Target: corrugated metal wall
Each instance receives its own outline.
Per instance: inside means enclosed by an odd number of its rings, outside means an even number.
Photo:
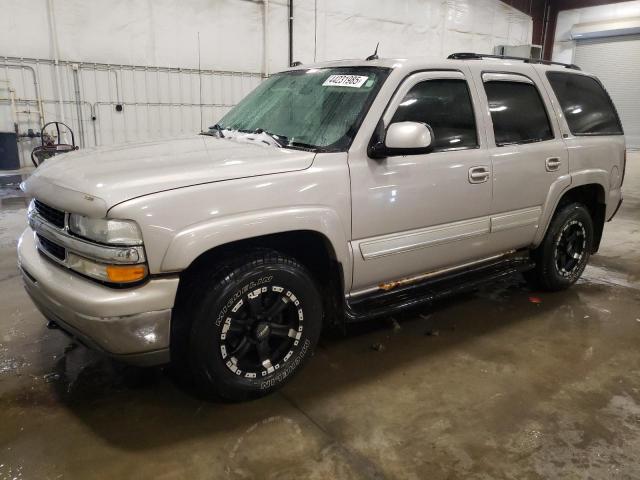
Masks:
[[[30,130],[39,131],[43,116],[46,121],[58,120],[65,121],[75,132],[77,144],[84,148],[195,132],[200,130],[201,124],[205,128],[220,117],[260,82],[261,73],[170,68],[166,67],[59,62],[57,67],[52,60],[0,57],[0,71],[14,92],[15,113],[11,113],[11,125],[17,120],[19,132],[25,134]],[[33,140],[22,136],[20,143],[23,158],[33,147]],[[61,97],[59,100],[55,85],[56,67],[61,79]],[[8,91],[0,102],[6,106],[12,102]]]
[[[624,130],[627,146],[633,148],[640,148],[640,90],[637,85],[640,78],[640,35],[629,35],[627,36],[613,37],[581,41],[577,42],[574,61],[585,70],[596,75],[603,83],[617,108]]]
[[[263,75],[286,68],[288,53],[288,12],[286,0],[256,1],[252,0],[152,0],[132,2],[128,0],[34,0],[7,3],[0,18],[0,131],[12,131],[15,116],[21,134],[40,129],[41,113],[46,121],[64,120],[74,129],[80,145],[90,147],[200,131],[201,102],[204,128],[210,125],[259,83]],[[497,0],[326,0],[294,0],[294,59],[309,62],[345,58],[365,58],[379,41],[381,57],[423,56],[433,61],[456,51],[492,52],[494,46],[531,43],[532,18]],[[22,164],[26,166],[34,141],[21,136]],[[10,107],[10,98],[15,98],[15,114]],[[64,59],[55,66],[54,58]],[[201,58],[202,72],[197,68]]]

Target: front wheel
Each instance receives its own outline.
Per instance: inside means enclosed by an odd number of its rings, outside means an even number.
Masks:
[[[296,373],[311,355],[318,341],[322,324],[322,303],[318,289],[309,271],[295,259],[270,251],[259,250],[225,265],[201,286],[201,294],[192,309],[193,321],[190,337],[190,364],[197,386],[207,395],[231,401],[240,401],[265,395],[279,388]]]
[[[562,207],[555,214],[540,246],[531,253],[536,265],[535,269],[527,273],[527,278],[537,287],[550,291],[556,291],[565,289],[574,284],[582,274],[586,266],[593,248],[594,235],[593,221],[589,212],[585,206],[579,203],[573,203]]]

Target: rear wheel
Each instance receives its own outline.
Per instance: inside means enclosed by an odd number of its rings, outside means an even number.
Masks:
[[[593,248],[594,235],[593,221],[589,212],[585,206],[579,203],[571,203],[558,210],[553,218],[541,245],[531,253],[537,267],[527,274],[527,279],[537,287],[551,291],[555,291],[565,289],[574,284],[584,271]]]
[[[322,302],[314,280],[308,270],[294,259],[271,251],[259,250],[229,263],[202,284],[191,308],[193,321],[190,336],[190,366],[197,386],[206,395],[233,401],[238,401],[258,397],[274,391],[291,378],[311,355],[317,343],[321,329],[322,313]]]

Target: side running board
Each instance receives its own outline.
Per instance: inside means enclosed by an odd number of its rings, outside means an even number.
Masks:
[[[527,253],[516,252],[510,255],[506,255],[497,260],[489,261],[451,272],[447,272],[436,276],[430,276],[424,280],[406,285],[399,281],[400,286],[386,290],[383,286],[373,292],[345,298],[345,314],[347,323],[373,319],[391,315],[399,310],[418,306],[432,302],[437,299],[473,290],[485,284],[534,268],[534,264]]]

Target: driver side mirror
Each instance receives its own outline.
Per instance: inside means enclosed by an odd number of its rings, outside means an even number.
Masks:
[[[434,136],[432,128],[428,124],[417,122],[406,121],[393,123],[388,127],[383,140],[378,140],[370,145],[368,153],[371,158],[384,158],[390,156],[411,155],[428,153],[431,149]]]

